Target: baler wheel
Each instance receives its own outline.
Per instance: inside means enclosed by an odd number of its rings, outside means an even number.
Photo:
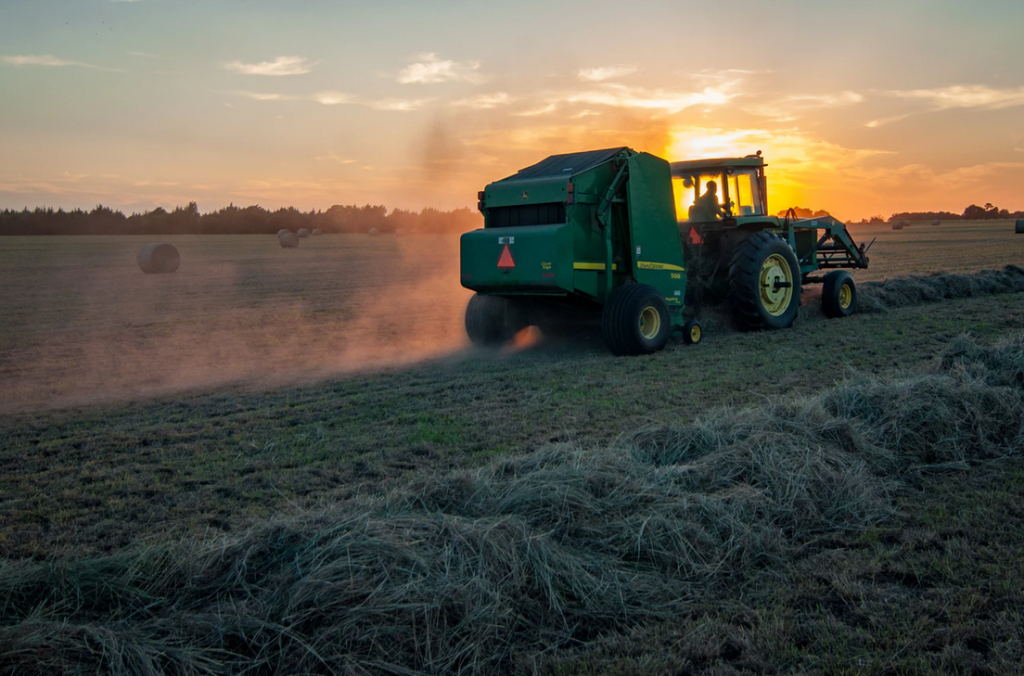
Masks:
[[[683,331],[683,339],[685,344],[698,344],[702,338],[702,328],[699,322],[695,319],[690,319],[684,324]]]
[[[728,278],[728,299],[740,329],[751,331],[755,330],[787,328],[792,325],[797,315],[800,303],[801,285],[799,266],[796,256],[789,244],[778,236],[762,231],[751,233],[737,248],[730,259]]]
[[[615,356],[649,354],[665,348],[671,329],[671,320],[667,304],[661,294],[651,285],[630,283],[622,285],[614,290],[605,304],[602,315],[602,334],[609,349]]]
[[[517,310],[507,297],[477,294],[470,299],[466,309],[465,324],[467,333],[472,343],[478,347],[491,347],[500,346],[512,338],[516,332],[525,327],[519,319]]]
[[[825,275],[823,279],[822,302],[822,309],[827,318],[838,318],[848,316],[854,312],[856,300],[856,287],[852,276],[847,270],[834,270]]]

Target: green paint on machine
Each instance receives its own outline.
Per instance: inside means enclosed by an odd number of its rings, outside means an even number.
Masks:
[[[767,216],[766,181],[761,153],[743,158],[670,163],[655,156],[622,147],[552,156],[488,186],[479,194],[479,207],[485,218],[484,228],[461,235],[461,281],[481,297],[467,312],[467,331],[474,343],[483,346],[499,343],[528,325],[600,316],[604,338],[614,354],[644,354],[662,349],[673,331],[699,337],[699,301],[687,297],[687,273],[700,277],[702,290],[728,287],[741,329],[783,328],[791,324],[799,306],[800,284],[821,281],[808,275],[824,268],[868,266],[864,247],[857,248],[843,224],[831,218],[802,221]],[[682,219],[677,212],[677,183],[694,190],[694,206]],[[718,208],[699,190],[714,180],[723,185]],[[687,265],[687,258],[694,258],[698,265]]]

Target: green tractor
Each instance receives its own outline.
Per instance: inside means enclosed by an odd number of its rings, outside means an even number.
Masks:
[[[585,324],[600,318],[601,332],[610,351],[617,355],[648,354],[664,348],[672,332],[680,332],[687,344],[701,341],[701,326],[696,316],[706,300],[726,300],[741,330],[788,328],[796,318],[803,284],[823,282],[823,311],[832,318],[852,313],[857,290],[847,269],[867,267],[866,248],[856,246],[844,224],[829,216],[803,220],[768,216],[764,162],[760,153],[748,157],[670,163],[660,158],[623,147],[553,156],[489,185],[479,193],[478,207],[485,217],[484,227],[461,237],[461,285],[476,291],[466,310],[466,330],[473,344],[480,346],[500,345],[527,326],[538,325],[542,331]]]

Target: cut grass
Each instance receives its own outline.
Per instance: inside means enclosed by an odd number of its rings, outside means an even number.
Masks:
[[[0,477],[0,552],[9,558],[109,553],[137,540],[234,530],[293,507],[315,508],[362,493],[377,492],[420,473],[476,465],[498,449],[525,451],[553,441],[570,441],[586,447],[611,444],[624,430],[694,418],[719,405],[748,405],[792,394],[808,394],[855,373],[884,375],[898,370],[911,372],[934,364],[945,345],[966,329],[983,338],[1024,329],[1024,293],[900,308],[886,313],[828,321],[807,313],[792,330],[759,334],[709,333],[706,342],[693,348],[674,341],[664,353],[637,360],[611,358],[600,346],[547,346],[527,353],[504,355],[475,352],[413,368],[349,378],[324,385],[256,394],[239,391],[113,408],[96,408],[2,419],[5,441],[0,452],[6,470]]]
[[[804,550],[827,538],[854,535],[893,514],[893,495],[924,474],[1014,458],[1024,449],[1023,333],[992,349],[961,339],[931,373],[898,380],[855,380],[811,398],[794,398],[745,410],[720,409],[695,422],[645,431],[613,447],[587,452],[561,445],[524,457],[498,459],[479,470],[424,478],[379,498],[356,498],[325,511],[271,522],[234,539],[136,548],[112,557],[63,562],[7,564],[0,569],[0,598],[8,624],[0,629],[0,665],[24,673],[44,673],[59,665],[116,674],[277,672],[454,673],[525,673],[554,649],[582,645],[638,623],[671,620],[713,607],[720,593],[734,596],[764,576],[795,577]],[[861,581],[839,578],[818,602],[845,608],[844,623],[871,623],[872,592]],[[954,580],[966,573],[955,545],[903,574],[903,586]],[[992,651],[992,639],[967,632],[934,639],[980,652]],[[879,641],[911,641],[924,623],[875,632]],[[919,647],[903,661],[924,668],[936,662]],[[831,642],[847,650],[857,636],[844,629]],[[718,659],[734,657],[745,650],[742,642],[717,652]],[[789,659],[808,667],[799,649]],[[972,614],[977,606],[947,612]]]

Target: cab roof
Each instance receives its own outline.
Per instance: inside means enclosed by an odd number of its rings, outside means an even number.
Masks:
[[[763,156],[757,155],[751,155],[738,158],[716,158],[671,162],[670,165],[673,175],[677,176],[686,173],[690,173],[704,169],[712,169],[731,166],[740,167],[762,167],[767,166],[764,162]]]

